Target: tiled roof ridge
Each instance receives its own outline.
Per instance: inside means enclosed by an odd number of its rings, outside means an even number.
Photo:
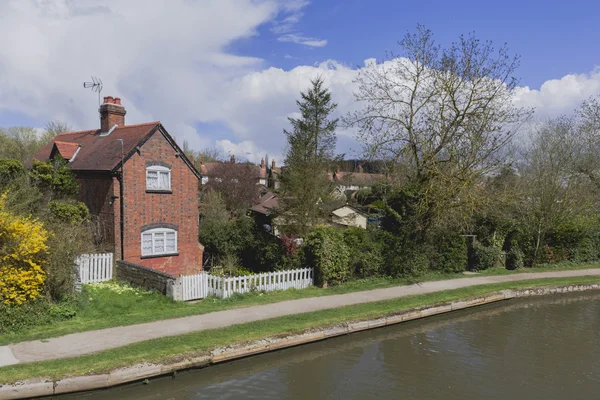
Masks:
[[[154,122],[149,122],[134,124],[121,126],[116,129],[136,128],[134,127],[147,126],[156,125],[160,124],[160,121],[152,121]],[[78,131],[66,132],[58,134],[56,137],[63,135],[69,135],[87,133],[91,132],[95,132],[99,130],[99,128],[97,129],[91,129]]]

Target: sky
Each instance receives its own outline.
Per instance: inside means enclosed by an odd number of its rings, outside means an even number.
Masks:
[[[518,106],[535,107],[537,119],[569,113],[582,101],[600,92],[600,28],[598,24],[600,1],[506,0],[502,2],[462,1],[404,2],[393,0],[13,0],[0,0],[0,126],[42,126],[51,119],[68,122],[75,130],[99,127],[97,94],[83,88],[83,82],[97,75],[104,83],[102,95],[120,97],[127,111],[126,124],[159,120],[181,145],[185,139],[195,149],[214,148],[257,163],[265,154],[280,162],[286,146],[283,130],[290,126],[286,118],[297,115],[296,100],[314,77],[322,76],[339,106],[335,116],[341,116],[356,107],[353,97],[357,67],[363,67],[368,59],[382,60],[388,51],[399,53],[398,40],[421,24],[432,30],[439,45],[446,46],[463,34],[474,32],[479,39],[492,41],[498,47],[506,42],[512,53],[522,56],[517,74],[521,83],[514,101]],[[337,150],[351,157],[360,156],[360,146],[351,132],[339,129]]]

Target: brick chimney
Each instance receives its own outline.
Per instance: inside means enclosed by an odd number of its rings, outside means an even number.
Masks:
[[[109,132],[111,128],[115,125],[121,127],[125,125],[125,118],[126,111],[124,107],[121,103],[121,99],[117,97],[108,96],[104,97],[104,101],[100,108],[101,132],[105,133]]]
[[[275,169],[276,168],[276,164],[274,159],[272,160],[271,169]]]
[[[265,168],[265,162],[264,158],[261,158],[261,162],[260,166],[262,170],[263,169]]]

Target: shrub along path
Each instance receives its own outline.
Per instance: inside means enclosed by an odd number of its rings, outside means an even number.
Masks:
[[[484,276],[428,282],[406,286],[401,286],[322,297],[306,298],[242,308],[228,310],[186,317],[78,333],[50,339],[23,342],[0,347],[0,367],[15,364],[71,357],[94,353],[152,339],[183,334],[290,315],[397,298],[412,295],[416,295],[480,285],[544,278],[580,277],[585,276],[600,276],[600,269],[583,269],[577,270],[558,271],[496,276]]]

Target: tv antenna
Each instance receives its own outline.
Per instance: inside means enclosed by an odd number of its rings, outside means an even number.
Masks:
[[[101,105],[100,96],[101,96],[101,92],[103,88],[103,84],[101,80],[101,79],[98,78],[93,76],[91,77],[92,81],[90,82],[84,82],[83,85],[84,88],[88,88],[92,90],[93,91],[98,93],[98,100],[99,106]]]

